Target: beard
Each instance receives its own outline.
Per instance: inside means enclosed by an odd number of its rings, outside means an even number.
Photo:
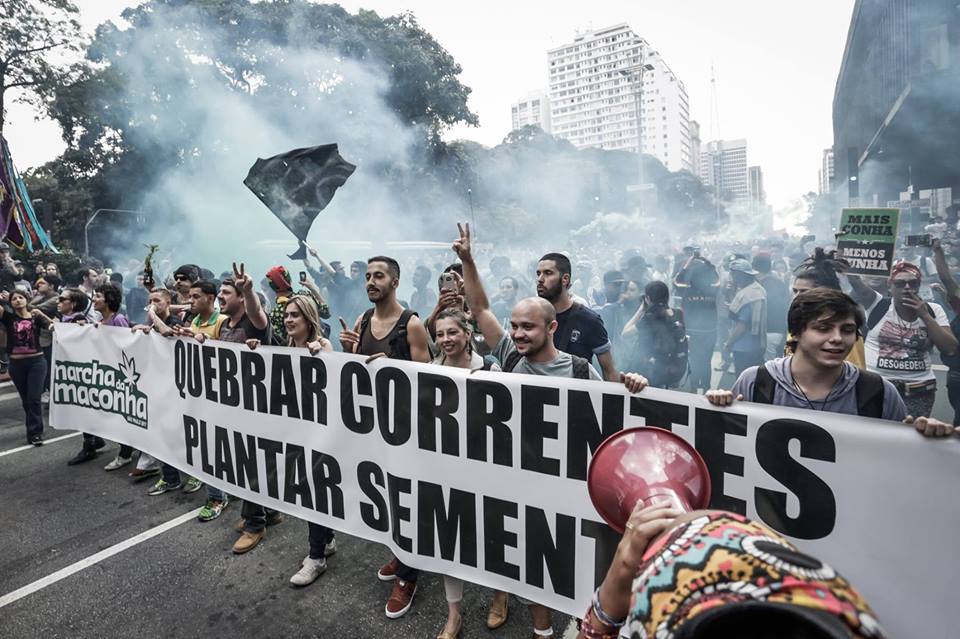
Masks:
[[[557,301],[561,295],[563,290],[562,282],[558,282],[554,287],[545,287],[542,291],[538,289],[538,296],[552,303]]]

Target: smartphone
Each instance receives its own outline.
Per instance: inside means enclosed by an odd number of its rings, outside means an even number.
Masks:
[[[299,271],[299,280],[302,284],[303,283],[307,281],[307,272],[303,271]]]
[[[456,277],[451,273],[442,273],[439,278],[440,290],[457,290]]]
[[[929,234],[923,234],[919,235],[908,235],[906,238],[906,246],[927,247],[931,246],[932,236]]]

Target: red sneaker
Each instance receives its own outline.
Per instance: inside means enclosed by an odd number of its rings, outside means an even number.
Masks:
[[[387,617],[393,619],[401,617],[410,609],[417,587],[417,583],[396,579],[390,596],[386,604],[385,613]]]
[[[398,567],[398,560],[394,557],[380,568],[377,574],[379,580],[387,582],[392,581],[396,579],[396,571]]]

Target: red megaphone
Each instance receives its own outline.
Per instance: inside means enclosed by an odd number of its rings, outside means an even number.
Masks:
[[[588,490],[595,508],[608,525],[619,533],[623,533],[626,524],[636,504],[641,500],[646,505],[660,503],[673,506],[686,512],[706,508],[710,500],[711,486],[709,474],[705,463],[697,451],[683,439],[669,431],[653,427],[640,427],[621,431],[607,438],[596,451],[588,471]]]

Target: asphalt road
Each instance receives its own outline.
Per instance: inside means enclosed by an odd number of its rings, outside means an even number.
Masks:
[[[203,524],[188,514],[203,505],[204,490],[188,496],[179,492],[153,497],[145,495],[152,480],[137,484],[127,477],[129,467],[110,473],[102,469],[117,451],[113,443],[94,461],[73,468],[65,464],[81,445],[78,434],[46,428],[47,443],[40,448],[26,447],[22,408],[13,389],[3,385],[0,389],[0,512],[10,518],[0,529],[0,637],[7,639],[33,638],[168,637],[435,637],[445,621],[446,607],[440,577],[423,574],[412,610],[400,620],[388,620],[382,611],[391,586],[376,580],[375,572],[390,555],[383,546],[338,533],[338,553],[328,560],[328,571],[308,588],[294,589],[287,583],[307,552],[307,524],[292,518],[268,530],[266,539],[250,553],[238,557],[230,551],[237,534],[231,526],[239,517],[239,503],[232,504],[220,519]],[[467,585],[463,606],[465,622],[462,637],[518,638],[531,636],[528,613],[516,599],[511,599],[509,622],[495,632],[485,626],[490,590]],[[944,420],[953,416],[944,390],[940,390],[934,414]],[[572,636],[568,618],[557,615],[553,621],[557,637]],[[9,595],[29,585],[36,590],[12,602]],[[168,528],[141,541],[144,534],[160,525]],[[939,388],[944,389],[943,371],[938,371]],[[112,548],[108,557],[100,558],[97,553]],[[72,574],[56,580],[62,570]]]
[[[188,496],[179,492],[153,497],[145,495],[152,480],[137,484],[128,478],[129,467],[109,473],[102,469],[117,451],[113,443],[95,460],[72,468],[65,463],[81,446],[78,434],[24,450],[25,432],[19,399],[4,388],[0,393],[0,512],[10,517],[0,529],[0,637],[7,639],[33,638],[168,637],[435,637],[446,620],[446,605],[440,576],[422,574],[413,608],[402,619],[388,620],[382,612],[391,586],[377,580],[375,572],[390,554],[383,546],[338,533],[338,552],[328,560],[328,570],[313,585],[297,590],[287,583],[307,553],[307,524],[289,517],[280,525],[268,528],[266,539],[247,555],[232,555],[231,547],[238,535],[231,527],[240,515],[237,501],[217,520],[203,524],[187,514],[203,505],[204,490]],[[520,638],[532,635],[528,612],[512,597],[508,622],[496,631],[487,630],[485,621],[491,590],[467,585],[463,601],[464,637]],[[170,528],[94,563],[98,553],[119,544],[132,544],[144,532],[168,523]],[[558,639],[570,625],[567,617],[556,615],[553,623]],[[32,584],[39,589],[10,603],[10,594]],[[47,427],[44,438],[51,440],[71,433]],[[59,570],[77,571],[51,584]]]

